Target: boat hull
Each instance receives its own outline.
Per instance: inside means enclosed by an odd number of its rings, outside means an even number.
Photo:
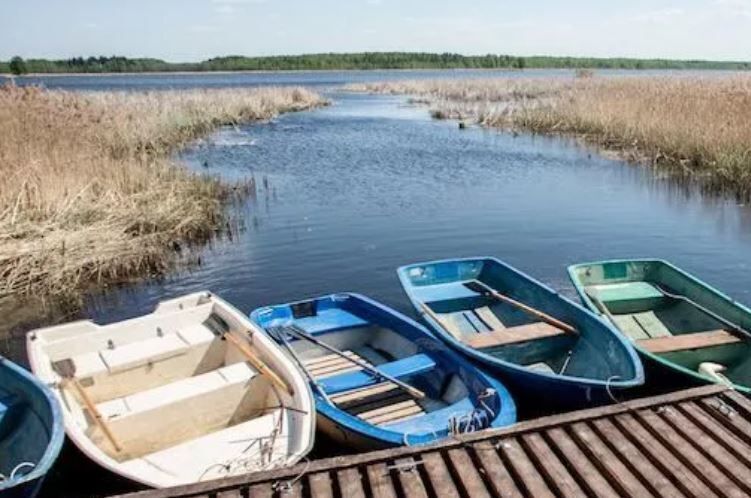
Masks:
[[[679,289],[694,301],[750,331],[751,329],[751,310],[745,307],[706,283],[666,261],[657,259],[635,259],[631,260],[613,260],[572,265],[568,269],[569,276],[581,300],[587,308],[599,314],[601,310],[585,289],[590,285],[603,285],[610,282],[622,284],[650,282],[673,289]],[[715,361],[724,356],[700,350],[688,351],[679,354],[656,354],[641,346],[639,341],[634,341],[634,346],[647,368],[647,381],[664,389],[705,385],[719,382],[718,378],[711,378],[698,372],[696,368],[688,367],[700,364],[702,360]],[[735,382],[733,388],[749,395],[751,391],[750,382],[741,383]],[[747,357],[751,358],[751,341],[746,339]],[[684,322],[694,311],[688,310],[682,317]],[[714,353],[721,352],[722,347],[715,348]],[[725,349],[738,348],[732,344]]]
[[[619,401],[619,392],[639,386],[644,382],[643,366],[632,346],[613,329],[595,315],[528,276],[493,258],[466,258],[462,259],[433,261],[405,266],[398,269],[400,281],[415,309],[442,340],[471,359],[485,370],[503,380],[519,403],[527,408],[523,415],[584,408]],[[583,375],[558,375],[556,371],[540,372],[467,345],[437,321],[436,314],[425,312],[425,303],[446,302],[453,300],[470,300],[479,298],[477,294],[466,289],[465,282],[488,277],[504,284],[507,292],[517,292],[514,298],[564,320],[584,334],[581,340],[593,359],[591,368],[598,371],[586,371],[586,364],[582,368]],[[435,280],[417,283],[414,276],[418,270],[426,275],[435,275]],[[579,362],[587,363],[584,352]]]
[[[385,380],[366,373],[352,374],[353,365],[344,361],[344,369],[348,373],[338,374],[329,367],[315,367],[316,362],[332,365],[343,361],[323,358],[312,344],[296,340],[288,344],[308,372],[325,372],[313,382],[319,429],[331,439],[351,449],[365,451],[397,446],[429,443],[449,435],[451,421],[475,413],[480,417],[492,414],[484,420],[486,427],[503,427],[516,421],[516,404],[503,384],[482,372],[461,356],[449,349],[420,325],[395,311],[358,294],[338,294],[299,302],[261,308],[251,312],[251,318],[278,341],[282,341],[279,327],[305,327],[325,344],[338,346],[344,354],[359,358],[376,343],[380,344],[379,352],[392,358],[381,363],[371,359],[376,367],[396,371],[397,365],[426,362],[430,365],[426,369],[405,371],[393,376],[420,385],[427,392],[432,391],[429,402],[435,404],[435,392],[445,389],[460,378],[466,391],[436,408],[427,409],[409,399],[398,403],[410,405],[418,411],[402,419],[379,423],[371,422],[365,412],[380,412],[382,418],[387,413],[397,413],[388,402],[388,397],[370,397],[360,405],[352,404],[346,411],[330,400],[338,395],[350,396],[354,392],[361,393]],[[354,385],[339,390],[333,387],[354,376],[366,384]],[[480,402],[478,393],[491,393]]]
[[[0,460],[3,474],[9,477],[15,468],[17,473],[16,477],[0,483],[0,498],[30,498],[36,496],[41,489],[44,479],[60,453],[64,438],[62,415],[57,401],[51,391],[24,369],[0,356],[0,420],[4,419],[2,439],[0,439]],[[26,463],[33,466],[32,470],[23,470]]]

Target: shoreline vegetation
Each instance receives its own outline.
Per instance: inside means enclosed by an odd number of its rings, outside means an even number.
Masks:
[[[217,57],[198,62],[177,63],[151,58],[129,58],[117,56],[105,57],[78,57],[57,60],[13,57],[10,61],[0,61],[0,74],[119,73],[167,72],[256,71],[311,70],[425,69],[514,69],[537,68],[642,69],[751,70],[751,61],[728,61],[616,58],[567,57],[553,56],[520,56],[500,54],[464,55],[452,53],[396,52],[366,52],[362,53],[325,53],[255,57],[235,56]]]
[[[589,71],[579,71],[575,79],[514,79],[432,80],[353,84],[344,87],[348,91],[410,95],[413,103],[428,105],[433,118],[469,121],[484,126],[516,131],[571,136],[630,161],[644,163],[663,169],[682,179],[697,183],[711,193],[733,195],[741,203],[751,199],[751,77],[744,75],[721,77],[656,77],[597,78]]]
[[[225,205],[238,196],[253,194],[254,180],[230,185],[210,176],[190,172],[174,158],[175,150],[221,126],[272,118],[280,113],[304,110],[327,104],[321,96],[302,88],[221,89],[149,92],[73,92],[7,85],[0,87],[0,273],[0,298],[31,296],[55,296],[76,302],[85,291],[147,275],[158,275],[171,268],[194,245],[211,240],[228,225]]]

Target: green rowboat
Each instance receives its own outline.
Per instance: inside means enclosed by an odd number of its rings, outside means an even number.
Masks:
[[[568,267],[569,275],[580,297],[586,306],[614,324],[617,329],[631,340],[642,357],[648,372],[661,377],[665,374],[696,384],[725,383],[742,392],[751,394],[751,311],[705,283],[665,261],[651,259],[647,260],[618,260],[579,264]]]

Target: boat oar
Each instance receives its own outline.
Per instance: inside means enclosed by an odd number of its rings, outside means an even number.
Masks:
[[[285,328],[286,331],[300,338],[308,341],[326,350],[351,362],[375,376],[381,378],[394,384],[416,399],[422,399],[426,397],[425,393],[405,383],[394,377],[383,372],[361,360],[347,355],[343,352],[332,346],[321,341],[295,325],[292,325]]]
[[[464,286],[475,292],[492,297],[497,300],[511,305],[529,314],[534,316],[547,323],[566,332],[578,335],[578,331],[570,325],[557,319],[542,311],[536,309],[501,293],[483,283],[478,280],[472,280],[464,283]]]
[[[299,357],[287,340],[285,330],[281,327],[278,326],[274,327],[270,327],[266,329],[274,338],[283,345],[303,373],[305,374],[309,381],[322,397],[328,402],[332,404],[331,400],[325,391],[320,385]]]
[[[751,332],[724,318],[689,298],[685,296],[672,293],[666,290],[657,284],[653,284],[661,293],[670,298],[683,301],[695,307],[700,311],[723,324],[732,330],[746,336],[747,338],[751,338]]]
[[[424,313],[434,320],[437,324],[441,326],[451,334],[457,340],[461,341],[464,339],[456,333],[456,331],[451,328],[444,325],[440,317],[425,303],[421,301],[420,305]]]
[[[79,382],[75,377],[75,363],[70,359],[58,361],[52,363],[53,370],[62,378],[61,387],[65,387],[65,385],[72,385],[76,391],[96,423],[113,446],[116,452],[120,452],[122,448],[99,410]]]
[[[622,333],[623,332],[612,314],[603,302],[595,294],[588,290],[585,290],[585,292],[595,305],[600,311],[611,323],[617,329]]]
[[[235,337],[232,332],[226,332],[222,334],[226,340],[234,345],[243,355],[260,373],[268,378],[273,383],[290,394],[294,396],[294,389],[281,379],[278,374],[268,367],[264,361],[253,352],[246,342]]]

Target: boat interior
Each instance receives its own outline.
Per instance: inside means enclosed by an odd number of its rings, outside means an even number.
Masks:
[[[224,338],[227,333],[241,338],[248,328],[211,301],[184,310],[164,311],[103,327],[85,321],[71,325],[90,328],[86,333],[59,331],[60,339],[51,338],[46,350],[53,370],[62,377],[60,384],[65,407],[92,442],[103,452],[134,474],[158,470],[173,475],[191,474],[184,480],[192,481],[216,477],[230,457],[247,471],[263,469],[273,463],[285,462],[292,451],[290,432],[294,413],[285,407],[294,407],[294,399],[260,374],[234,342]],[[270,357],[264,357],[266,364],[273,365]],[[65,378],[75,375],[74,381]]]
[[[739,324],[748,319],[726,302],[673,268],[656,262],[643,264],[636,272],[621,262],[622,272],[616,271],[619,267],[597,272],[599,279],[591,268],[586,276],[586,269],[577,270],[577,274],[584,277],[584,291],[597,308],[606,309],[622,333],[644,350],[720,382],[748,383],[751,379],[751,352],[748,338],[711,314],[719,314],[733,323]],[[686,300],[676,296],[690,297]],[[611,278],[604,278],[607,273]]]
[[[43,457],[50,442],[51,435],[48,428],[50,424],[45,424],[41,416],[46,413],[49,418],[49,407],[43,406],[42,400],[29,399],[27,394],[11,387],[16,383],[11,379],[5,377],[10,374],[0,372],[0,486],[6,481],[12,481],[33,471]]]
[[[411,331],[411,337],[358,315],[356,311],[343,309],[331,300],[321,300],[289,306],[290,316],[287,325],[293,323],[326,344],[335,348],[344,355],[326,350],[306,340],[289,335],[289,345],[318,385],[338,408],[371,424],[398,432],[424,431],[436,433],[447,430],[447,421],[471,412],[475,406],[463,377],[439,361],[437,356],[422,351],[417,345],[415,331]],[[379,378],[353,362],[353,357],[423,392],[426,397],[417,399],[395,383]]]
[[[603,330],[602,324],[555,293],[513,269],[493,259],[475,259],[446,261],[412,265],[399,270],[403,285],[420,311],[439,325],[448,334],[465,346],[497,360],[517,365],[535,372],[601,381],[616,378],[623,380],[631,379],[635,372],[632,361],[625,349],[615,337]],[[540,316],[494,296],[492,292],[499,293],[556,319],[572,327],[574,331],[564,330],[551,324]]]

